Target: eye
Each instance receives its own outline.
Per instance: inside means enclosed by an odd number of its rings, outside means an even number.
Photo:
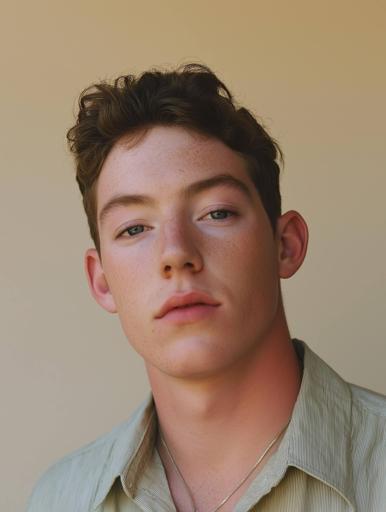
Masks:
[[[141,224],[136,224],[138,225],[129,226],[127,227],[118,235],[119,237],[128,235],[130,237],[134,237],[144,232],[145,230],[145,226]]]
[[[236,212],[226,209],[217,209],[209,212],[207,215],[211,215],[213,220],[225,220],[231,216],[233,216],[237,215]]]

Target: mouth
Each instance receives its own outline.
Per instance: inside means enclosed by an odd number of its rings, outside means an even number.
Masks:
[[[220,303],[210,295],[200,290],[192,290],[188,291],[175,293],[166,300],[154,318],[159,319],[169,317],[178,313],[185,313],[191,311],[210,311],[215,306],[221,305]]]
[[[219,305],[212,305],[204,303],[192,303],[184,305],[175,307],[169,310],[161,319],[166,322],[176,325],[193,323],[206,320],[212,317],[215,313]]]
[[[207,305],[207,304],[200,302],[196,302],[198,303],[184,304],[186,305],[177,306],[169,311],[169,312],[174,310],[175,309],[183,309],[188,308],[199,305]]]

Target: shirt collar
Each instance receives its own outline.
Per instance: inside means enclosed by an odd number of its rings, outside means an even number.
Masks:
[[[112,431],[111,436],[111,441],[106,459],[96,492],[93,505],[93,510],[96,510],[100,504],[104,501],[114,482],[118,477],[127,474],[128,470],[134,466],[138,469],[135,473],[137,478],[139,478],[141,469],[146,465],[147,458],[151,455],[151,450],[147,449],[152,441],[157,423],[155,416],[155,409],[152,395],[150,395],[145,402],[140,405],[129,420]],[[131,495],[133,490],[131,487],[136,482],[130,482],[127,490]]]
[[[352,400],[349,385],[302,341],[293,339],[294,346],[300,359],[303,360],[303,377],[299,393],[294,407],[291,421],[283,439],[288,449],[286,463],[307,473],[335,489],[351,506],[355,511],[355,502],[352,484],[352,467],[350,463],[351,415]],[[151,394],[146,401],[137,409],[130,420],[113,431],[111,445],[94,500],[94,510],[104,501],[116,478],[121,477],[122,484],[129,495],[133,496],[142,471],[152,453],[157,430],[157,424],[154,404]]]
[[[334,370],[321,359],[303,342],[299,340],[293,340],[298,355],[303,356],[303,363],[304,367],[301,387],[294,408],[291,422],[288,428],[288,464],[296,467],[334,488],[351,506],[355,510],[351,457],[352,400],[350,387]]]

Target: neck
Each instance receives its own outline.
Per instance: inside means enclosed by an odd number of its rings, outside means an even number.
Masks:
[[[271,337],[259,345],[255,352],[222,373],[203,380],[187,381],[176,379],[149,368],[148,372],[158,416],[161,432],[192,491],[199,509],[209,509],[224,497],[253,464],[258,457],[289,421],[300,388],[301,374],[296,354],[287,328],[280,335]],[[165,454],[161,452],[172,493],[175,485],[176,495],[181,496],[177,488],[179,484],[170,466],[165,460]],[[210,495],[199,493],[209,480],[213,491]]]

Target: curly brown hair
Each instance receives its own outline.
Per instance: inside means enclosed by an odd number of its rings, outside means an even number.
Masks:
[[[97,224],[95,186],[107,155],[117,141],[124,136],[136,133],[153,125],[178,126],[188,128],[219,139],[229,147],[243,156],[247,163],[247,168],[257,190],[274,231],[281,212],[281,200],[279,184],[280,167],[278,162],[282,160],[282,154],[278,145],[247,109],[237,106],[229,90],[208,67],[198,64],[188,64],[171,71],[149,70],[137,77],[133,75],[120,76],[110,83],[104,81],[90,86],[81,93],[79,100],[79,111],[76,123],[67,133],[68,145],[76,160],[76,177],[82,196],[91,236],[99,253],[100,245]]]

